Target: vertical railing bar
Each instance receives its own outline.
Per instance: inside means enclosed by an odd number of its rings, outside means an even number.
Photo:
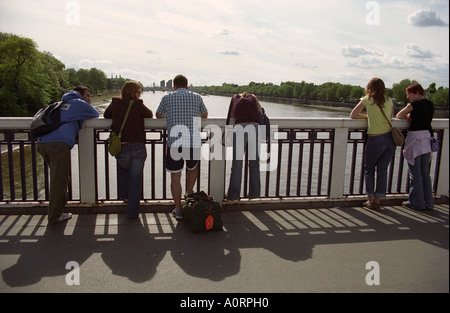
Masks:
[[[21,183],[22,195],[22,201],[26,201],[27,199],[26,177],[25,168],[25,154],[24,143],[21,141],[19,144],[19,150],[20,170]]]
[[[329,150],[330,150],[329,167],[328,180],[327,195],[330,196],[331,190],[331,186],[332,178],[331,180],[333,167],[332,164],[333,164],[332,161],[334,158],[335,130],[331,130],[330,134],[330,138],[331,140]]]
[[[264,192],[265,197],[269,197],[270,178],[270,171],[268,170],[266,170],[265,183],[265,194]],[[271,143],[269,140],[267,143],[267,151],[269,158],[268,156],[267,163],[270,164],[271,164],[272,157],[271,156]]]
[[[33,195],[33,201],[37,201],[39,197],[38,186],[37,162],[37,156],[36,151],[37,147],[35,138],[30,134],[32,133],[28,133],[30,142],[31,152],[32,172]]]
[[[301,140],[300,139],[299,146],[298,167],[297,186],[297,196],[301,196],[301,185],[302,181],[303,165],[303,154],[304,142]]]
[[[295,136],[294,130],[292,129],[290,129],[288,134],[289,138],[288,147],[288,158],[287,165],[286,184],[286,196],[289,197],[290,195],[291,177],[292,163],[293,143],[293,136]]]
[[[104,153],[105,167],[105,179],[104,177],[105,185],[105,200],[111,200],[110,180],[110,171],[109,152],[109,145],[108,141],[105,141],[103,145],[104,146],[104,150],[103,155]],[[99,200],[98,198],[97,196],[97,200]]]
[[[324,147],[324,143],[322,140],[320,143],[319,164],[319,166],[317,188],[317,195],[321,195],[322,183],[323,173]]]
[[[12,140],[13,142],[13,135],[12,131],[7,131],[8,140],[7,147],[8,153],[9,173],[10,193],[10,200],[13,201],[15,200],[15,185],[14,176],[13,147]]]

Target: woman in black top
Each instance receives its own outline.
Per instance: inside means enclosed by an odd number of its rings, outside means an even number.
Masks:
[[[408,163],[410,176],[410,182],[409,199],[402,205],[417,210],[432,209],[434,204],[430,174],[431,150],[431,139],[433,132],[431,125],[434,113],[434,106],[432,102],[424,97],[424,90],[421,85],[415,83],[406,88],[406,93],[408,98],[411,102],[395,116],[400,119],[407,119],[410,124],[407,137],[404,148],[403,154]]]

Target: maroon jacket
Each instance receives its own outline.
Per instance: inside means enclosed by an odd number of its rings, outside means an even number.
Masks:
[[[248,94],[243,97],[239,94],[233,97],[232,102],[235,120],[235,124],[248,123],[255,123],[259,124],[258,112],[258,108],[257,103],[255,98],[252,94]]]
[[[129,143],[145,142],[145,131],[144,118],[152,118],[153,114],[151,110],[144,105],[143,100],[139,99],[134,101],[130,111],[122,133],[121,141]],[[126,98],[125,99],[115,97],[107,108],[104,113],[104,118],[112,118],[112,123],[111,127],[114,132],[119,133],[122,123],[129,105],[130,99]]]

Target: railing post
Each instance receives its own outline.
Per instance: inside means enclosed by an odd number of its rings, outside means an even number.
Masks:
[[[221,151],[222,157],[218,159],[214,158],[210,160],[210,173],[208,182],[209,184],[210,195],[217,201],[221,201],[224,199],[225,183],[225,171],[226,163],[225,159],[226,151],[226,147],[219,145],[214,146],[216,147],[220,147]],[[210,152],[210,158],[211,156],[211,150]]]
[[[95,151],[95,147],[94,128],[86,128],[86,121],[83,126],[80,130],[78,135],[79,137],[78,152],[79,168],[80,190],[80,199],[81,203],[94,204],[96,201],[96,188]]]
[[[336,128],[335,133],[333,145],[333,155],[332,166],[330,190],[329,198],[332,199],[342,198],[344,191],[345,174],[346,166],[347,150],[348,134],[349,128]]]
[[[439,174],[436,193],[436,196],[448,196],[449,192],[449,181],[448,177],[449,169],[449,137],[450,133],[448,128],[444,129],[441,155],[439,169]]]

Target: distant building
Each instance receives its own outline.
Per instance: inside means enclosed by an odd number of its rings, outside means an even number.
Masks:
[[[162,80],[160,83],[160,87],[163,88],[165,87],[165,80]]]
[[[172,79],[170,79],[166,84],[166,88],[172,89]]]

